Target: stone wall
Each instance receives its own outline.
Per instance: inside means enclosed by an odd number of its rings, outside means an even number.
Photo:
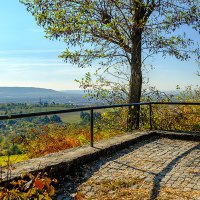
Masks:
[[[94,143],[94,147],[86,146],[79,147],[66,150],[55,153],[49,154],[45,156],[38,158],[31,159],[23,162],[18,163],[12,166],[11,167],[11,172],[9,177],[7,177],[7,169],[3,169],[2,174],[3,181],[7,181],[13,179],[19,178],[22,173],[25,172],[37,173],[38,172],[43,171],[47,172],[49,176],[57,178],[61,177],[65,174],[70,172],[75,166],[86,164],[109,154],[111,154],[117,151],[130,146],[134,144],[143,140],[147,140],[153,137],[156,138],[160,137],[164,137],[172,139],[180,139],[200,141],[200,134],[182,133],[176,133],[156,131],[133,131],[135,132],[125,134],[106,140],[101,141],[97,143]]]

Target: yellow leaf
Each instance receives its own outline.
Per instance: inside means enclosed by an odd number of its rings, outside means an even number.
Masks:
[[[51,179],[49,178],[45,178],[45,182],[44,183],[48,189],[50,187]]]
[[[55,194],[55,190],[53,186],[50,186],[49,189],[49,196],[53,196]]]

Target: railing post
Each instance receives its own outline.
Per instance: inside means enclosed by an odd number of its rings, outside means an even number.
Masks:
[[[139,129],[140,127],[140,105],[135,105],[138,107],[137,110],[136,123],[136,128]]]
[[[126,124],[127,128],[126,126],[127,132],[131,131],[130,128],[130,124],[129,126],[130,120],[130,113],[131,115],[130,111],[132,106],[128,106],[128,115],[126,120]]]
[[[93,145],[94,139],[93,141],[94,133],[94,120],[93,109],[91,109],[90,114],[90,146],[93,147]]]
[[[153,104],[149,103],[149,116],[150,120],[149,118],[150,122],[149,120],[150,126],[150,130],[152,130],[152,105]]]

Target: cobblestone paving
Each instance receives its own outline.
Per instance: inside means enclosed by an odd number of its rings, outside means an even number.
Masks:
[[[150,195],[148,199],[154,199],[158,197],[163,188],[168,188],[177,189],[183,192],[194,192],[196,196],[191,197],[191,199],[200,199],[200,146],[199,142],[178,140],[173,140],[162,138],[164,139],[153,139],[141,142],[128,148],[118,152],[110,157],[103,158],[88,165],[85,165],[76,169],[72,175],[66,176],[60,186],[62,193],[63,194],[55,199],[63,199],[67,200],[74,199],[77,193],[81,194],[82,199],[98,199],[98,195],[102,187],[101,182],[117,180],[126,180],[132,177],[136,177],[143,181],[138,187],[136,182],[133,186],[129,186],[131,190],[139,187],[149,191]],[[106,191],[111,195],[116,191],[114,190]],[[130,197],[125,199],[134,199]],[[115,199],[114,197],[109,199]],[[189,199],[189,197],[184,199]]]

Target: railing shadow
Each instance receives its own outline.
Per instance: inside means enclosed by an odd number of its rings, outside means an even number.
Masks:
[[[113,162],[127,167],[137,171],[143,172],[154,176],[153,181],[153,186],[150,197],[150,200],[156,200],[160,192],[161,187],[161,183],[164,178],[173,168],[179,161],[188,155],[193,151],[197,149],[200,149],[200,144],[196,145],[184,152],[175,158],[165,167],[159,173],[155,173],[148,170],[145,170],[141,168],[139,168],[125,164],[125,163],[117,161],[114,160],[117,158],[110,159],[115,161],[113,161]],[[199,176],[200,173],[195,174],[198,176]],[[134,150],[136,150],[135,148]]]
[[[159,137],[153,137],[155,138],[138,143],[130,148],[124,149],[120,151],[117,152],[117,154],[112,154],[106,157],[98,158],[99,160],[95,161],[90,164],[82,166],[76,166],[76,167],[72,169],[70,174],[65,176],[62,180],[58,181],[62,183],[57,187],[61,189],[62,189],[62,193],[66,193],[66,195],[67,199],[72,200],[74,199],[72,194],[76,194],[78,191],[78,187],[83,183],[87,181],[96,172],[104,165],[109,162],[112,161],[117,164],[123,165],[132,169],[138,171],[154,176],[153,181],[153,185],[150,196],[150,200],[155,200],[158,198],[160,191],[161,187],[161,183],[164,178],[173,168],[179,161],[188,155],[193,151],[197,149],[200,149],[200,144],[196,145],[184,152],[179,155],[175,158],[166,166],[159,172],[155,173],[149,170],[131,166],[125,163],[117,161],[115,160],[131,152],[136,151],[136,150],[160,139]],[[57,195],[56,197],[53,199],[57,199]]]
[[[185,157],[193,151],[200,148],[200,144],[198,144],[184,152],[184,153],[181,154],[170,162],[163,170],[155,175],[153,182],[153,186],[151,194],[150,200],[156,200],[159,194],[160,188],[161,188],[161,184],[160,184],[162,180],[166,175],[166,174],[170,172],[177,162],[181,160],[184,156]]]
[[[67,175],[60,180],[58,181],[61,183],[56,186],[56,190],[60,190],[59,193],[65,193],[65,197],[70,200],[73,200],[73,194],[76,194],[78,192],[78,188],[81,184],[85,182],[91,177],[92,177],[95,172],[99,170],[102,166],[111,161],[117,162],[113,160],[115,160],[124,155],[134,151],[142,147],[159,139],[158,137],[152,137],[151,139],[142,141],[138,143],[136,144],[138,145],[133,144],[132,148],[128,148],[115,152],[118,154],[115,154],[105,155],[105,157],[97,158],[99,159],[95,161],[90,164],[81,166],[77,166],[70,171],[70,174]],[[141,169],[133,167],[133,169],[148,173],[152,175],[156,175],[154,173]],[[59,195],[58,193],[53,199],[55,199],[56,200]]]

